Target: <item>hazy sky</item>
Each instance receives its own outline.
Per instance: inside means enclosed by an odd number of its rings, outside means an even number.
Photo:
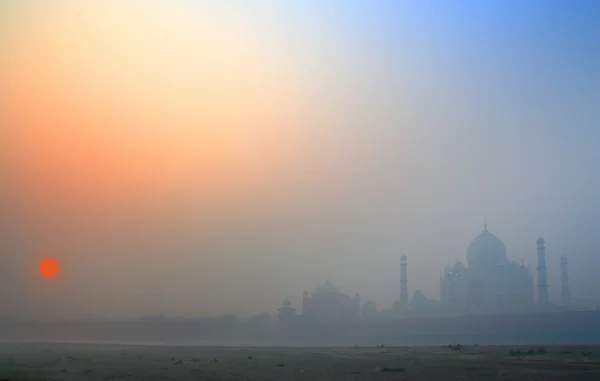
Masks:
[[[7,1],[0,2],[0,289],[1,315],[18,317],[131,316],[152,313],[179,315],[274,313],[285,296],[299,307],[302,293],[329,279],[345,292],[357,292],[385,309],[399,297],[400,254],[408,255],[409,292],[421,289],[428,297],[439,298],[439,275],[445,265],[464,259],[467,245],[482,229],[486,217],[489,229],[506,243],[509,259],[535,264],[535,241],[540,234],[547,240],[551,299],[558,300],[559,255],[568,254],[573,296],[598,301],[600,182],[597,169],[600,158],[600,4],[596,1],[240,1]],[[42,280],[36,269],[40,259],[51,254],[62,268],[58,277]]]

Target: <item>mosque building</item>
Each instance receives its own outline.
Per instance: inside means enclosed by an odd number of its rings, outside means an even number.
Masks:
[[[361,309],[359,293],[352,296],[344,294],[329,281],[315,288],[311,295],[304,291],[302,301],[302,316],[310,317],[322,321],[337,321],[359,319],[395,318],[405,316],[427,316],[482,314],[512,314],[568,310],[571,302],[567,272],[567,258],[563,255],[561,259],[561,297],[560,306],[551,304],[548,297],[548,290],[545,241],[541,236],[537,241],[537,255],[536,282],[534,287],[534,275],[531,268],[508,258],[504,243],[487,229],[485,222],[483,231],[476,236],[468,247],[466,255],[466,266],[459,260],[452,266],[447,266],[440,276],[440,300],[427,299],[420,290],[416,290],[410,299],[408,289],[408,260],[405,254],[400,257],[400,287],[399,298],[390,309],[378,311],[374,301],[366,301]],[[287,298],[279,311],[281,320],[292,320],[296,314]]]
[[[302,309],[302,314],[306,316],[314,317],[320,320],[330,321],[356,319],[360,316],[360,297],[357,292],[353,297],[344,294],[331,283],[328,281],[323,284],[316,287],[310,297],[307,292],[303,292]]]
[[[279,316],[279,322],[283,324],[287,324],[291,323],[296,315],[296,309],[292,307],[290,300],[287,297],[282,304],[281,308],[278,310]]]
[[[513,313],[531,311],[534,305],[534,289],[532,273],[530,268],[508,259],[504,243],[487,229],[485,224],[484,229],[470,244],[467,251],[467,266],[458,260],[452,267],[447,267],[440,277],[440,288],[441,304],[444,309],[458,314],[469,313]],[[538,261],[540,261],[540,254],[544,255],[544,272],[545,270],[545,249],[542,242],[538,240]],[[546,288],[544,279],[541,289],[543,294]]]

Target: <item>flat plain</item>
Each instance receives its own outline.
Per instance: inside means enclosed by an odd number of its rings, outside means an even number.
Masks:
[[[164,380],[373,380],[576,380],[600,380],[600,347],[580,346],[518,346],[406,347],[298,348],[284,347],[217,347],[124,345],[33,343],[0,343],[0,381],[41,380],[101,380],[105,381]]]

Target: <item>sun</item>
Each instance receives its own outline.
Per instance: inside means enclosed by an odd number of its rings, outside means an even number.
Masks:
[[[47,278],[53,277],[58,273],[59,267],[58,263],[55,259],[51,258],[44,258],[40,263],[40,273],[45,277],[49,277]]]

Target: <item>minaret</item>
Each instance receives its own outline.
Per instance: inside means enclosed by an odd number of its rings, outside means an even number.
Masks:
[[[302,307],[302,314],[305,315],[309,315],[309,301],[310,303],[308,292],[306,291],[303,292]]]
[[[352,318],[356,318],[360,317],[360,295],[357,291],[353,300],[353,308],[354,306],[353,314]]]
[[[567,262],[567,258],[564,254],[561,257],[561,303],[563,307],[568,308],[570,307],[570,293],[568,279]]]
[[[408,281],[407,278],[407,259],[406,255],[402,255],[401,261],[400,294],[400,301],[402,308],[408,308],[408,300],[409,298],[407,286]]]
[[[537,273],[538,302],[539,307],[547,307],[549,303],[548,296],[547,274],[545,246],[545,242],[542,236],[537,241],[537,263],[538,261]]]

